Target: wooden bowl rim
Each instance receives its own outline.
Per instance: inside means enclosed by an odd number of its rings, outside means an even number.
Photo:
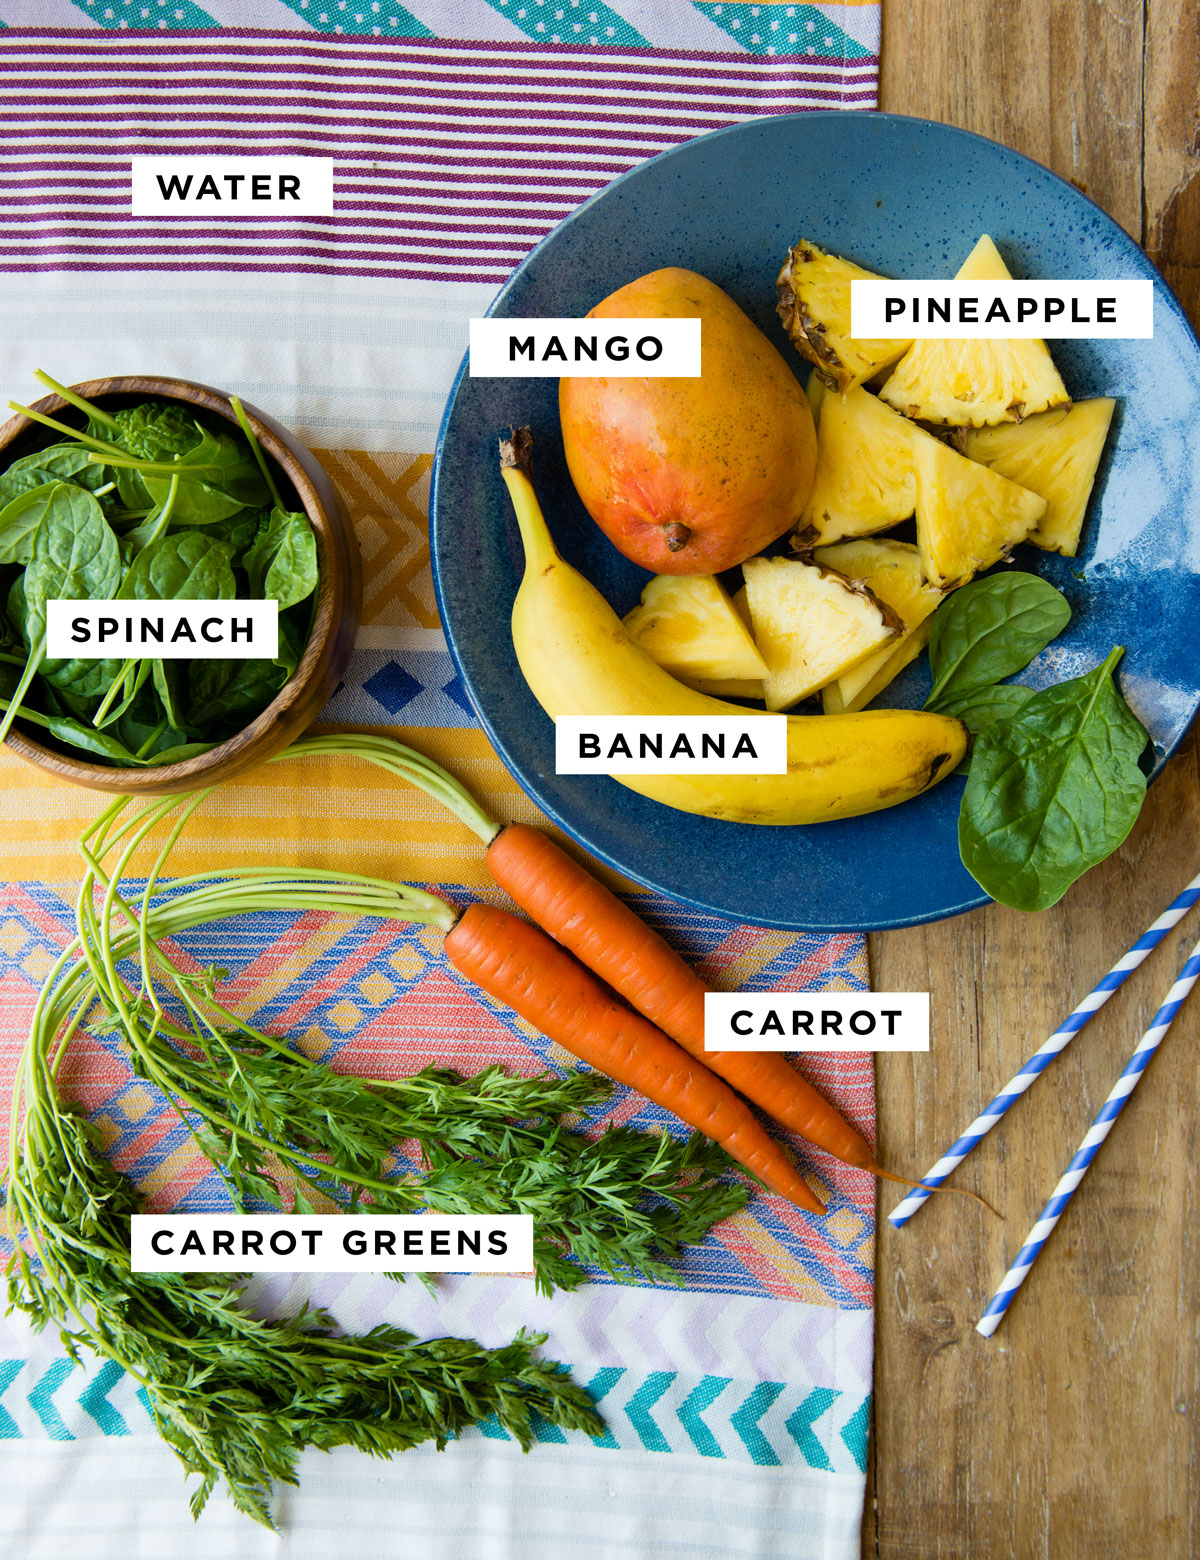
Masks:
[[[202,788],[206,776],[233,758],[241,758],[240,768],[267,761],[288,744],[286,736],[273,753],[268,740],[280,716],[322,670],[322,657],[340,629],[336,610],[339,582],[324,530],[342,530],[352,549],[358,546],[349,523],[336,501],[328,506],[320,496],[293,444],[309,458],[315,459],[299,437],[244,400],[241,405],[259,442],[284,470],[318,536],[319,551],[324,554],[318,584],[318,600],[311,633],[295,672],[268,706],[246,726],[205,753],[167,765],[128,769],[77,759],[43,745],[13,724],[4,746],[27,761],[58,777],[89,788],[145,794],[180,792],[184,782],[195,782],[194,789]],[[202,407],[238,426],[228,393],[201,383],[167,376],[133,375],[83,381],[67,387],[84,398],[102,403],[105,398],[124,394],[156,396]],[[20,412],[0,426],[0,453],[26,432],[40,425]],[[55,392],[29,404],[31,409],[52,414],[73,408]]]

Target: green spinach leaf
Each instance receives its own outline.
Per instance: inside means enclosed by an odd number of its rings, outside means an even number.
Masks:
[[[232,517],[245,507],[262,507],[269,498],[269,492],[251,452],[242,439],[204,429],[199,443],[175,462],[181,478],[173,514],[175,526],[197,526]],[[167,498],[170,476],[161,469],[152,472],[144,470],[140,473],[145,487],[153,500],[161,504]]]
[[[266,528],[261,531],[244,559],[252,596],[277,600],[281,612],[308,598],[316,588],[318,577],[316,543],[314,532],[306,515],[276,508],[272,512]]]
[[[191,662],[189,679],[190,707],[188,717],[189,725],[203,729],[226,722],[250,710],[259,711],[271,702],[287,679],[287,670],[274,661],[263,659],[244,660],[221,659]]]
[[[1038,692],[1028,699],[1015,717],[988,726],[978,737],[960,813],[959,842],[963,864],[984,890],[1001,903],[1030,912],[1056,903],[1079,876],[1114,851],[1128,835],[1143,802],[1146,780],[1137,762],[1147,743],[1147,734],[1116,688],[1112,674],[1123,652],[1119,647],[1094,671]]]
[[[178,402],[152,401],[119,411],[114,415],[115,435],[130,455],[155,462],[170,460],[176,455],[185,455],[200,443],[202,432],[193,415]]]
[[[973,736],[977,736],[984,730],[998,721],[1014,718],[1036,691],[1021,684],[997,684],[978,688],[969,689],[955,697],[941,701],[938,712],[961,719]]]
[[[0,742],[5,737],[33,679],[45,659],[46,603],[56,598],[80,600],[112,597],[120,586],[121,568],[118,543],[96,499],[78,487],[56,483],[35,539],[32,556],[21,579],[25,618],[22,635],[30,649],[24,673],[0,722]],[[52,670],[62,662],[50,662],[47,670]]]
[[[0,509],[0,565],[10,564],[27,565],[32,559],[35,543],[59,484],[52,478],[20,493]]]
[[[76,747],[90,755],[101,757],[119,767],[140,767],[141,761],[118,739],[70,717],[43,714],[23,707],[21,711],[22,719],[42,729],[60,742]],[[0,706],[8,717],[10,711],[15,712],[10,700],[0,698]]]
[[[972,582],[952,594],[938,609],[931,621],[929,650],[933,687],[925,708],[946,713],[946,702],[972,689],[996,683],[1022,670],[1066,627],[1072,613],[1063,595],[1040,577],[1016,570]]]
[[[120,599],[153,601],[234,599],[237,590],[232,567],[233,545],[197,531],[167,533],[148,543],[134,558],[120,587]],[[183,665],[157,658],[141,662],[141,674],[135,678],[136,657],[129,660],[116,672],[95,718],[97,725],[110,723],[127,709],[150,671],[167,717],[174,726],[182,726]],[[118,684],[124,684],[123,702],[114,708]]]
[[[43,481],[68,481],[93,491],[108,480],[103,465],[91,461],[89,448],[81,443],[59,443],[19,459],[8,468],[3,480],[36,472],[43,473]]]

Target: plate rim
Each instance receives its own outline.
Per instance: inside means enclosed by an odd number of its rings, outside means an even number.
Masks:
[[[884,126],[914,126],[979,143],[1063,187],[1070,196],[1092,208],[1109,227],[1144,278],[1152,282],[1156,304],[1164,301],[1200,361],[1200,337],[1166,280],[1141,247],[1096,200],[1042,162],[978,132],[920,116],[841,108],[760,115],[690,138],[640,161],[596,191],[547,232],[515,267],[490,301],[483,318],[493,318],[544,248],[610,192],[650,166],[697,143],[735,136],[766,124],[856,120]],[[516,764],[496,727],[478,700],[453,635],[448,630],[438,553],[432,544],[435,515],[438,511],[444,448],[461,386],[469,371],[469,348],[456,371],[439,423],[431,471],[429,521],[431,572],[438,612],[452,663],[487,738],[524,795],[575,843],[618,874],[689,909],[741,924],[742,915],[662,884],[611,855],[565,819]],[[853,925],[807,922],[756,915],[752,924],[769,929],[825,935],[865,934],[936,924],[997,903],[981,888],[960,903],[929,914],[871,919]],[[1198,690],[1190,719],[1156,764],[1147,782],[1153,784],[1186,740],[1200,712],[1200,694]]]

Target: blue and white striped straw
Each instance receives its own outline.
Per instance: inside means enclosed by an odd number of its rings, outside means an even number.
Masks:
[[[1082,1179],[1172,1023],[1187,996],[1200,977],[1200,946],[1198,942],[1079,1148],[977,1326],[978,1331],[989,1338],[994,1333]]]
[[[1199,873],[1077,1007],[972,1123],[940,1160],[921,1178],[923,1184],[909,1193],[887,1217],[895,1228],[902,1228],[1016,1101],[1141,963],[1200,897],[1200,877]]]

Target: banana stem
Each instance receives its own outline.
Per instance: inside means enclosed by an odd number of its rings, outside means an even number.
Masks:
[[[541,572],[561,559],[552,539],[530,478],[530,456],[532,437],[528,428],[515,429],[511,439],[500,441],[501,475],[508,489],[520,530],[525,553],[525,575]]]

